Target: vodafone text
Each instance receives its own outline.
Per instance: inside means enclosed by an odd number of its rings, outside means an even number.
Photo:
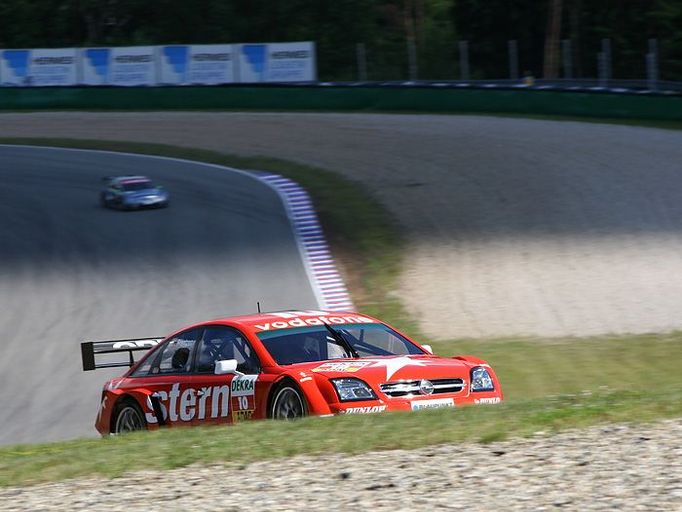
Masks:
[[[333,324],[337,325],[342,324],[375,323],[372,319],[360,316],[320,316],[311,318],[295,318],[290,320],[286,320],[270,322],[254,325],[260,331],[268,331],[274,329],[284,329],[294,327],[299,327],[316,326],[326,324]]]

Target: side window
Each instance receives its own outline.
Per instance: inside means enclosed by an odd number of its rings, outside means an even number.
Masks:
[[[193,349],[201,329],[193,329],[184,332],[170,339],[161,350],[160,354],[158,355],[151,373],[154,374],[179,373],[186,373],[190,371]]]
[[[142,363],[132,374],[133,377],[137,377],[144,376],[148,375],[152,367],[153,362],[156,360],[158,353],[158,346],[151,349],[149,353],[145,357],[145,359]]]
[[[260,372],[260,365],[257,357],[245,337],[237,330],[224,326],[209,326],[204,329],[204,333],[197,354],[197,364],[196,369],[197,373],[213,373],[215,369],[215,363],[220,360],[237,359],[237,370],[246,374],[255,374]]]

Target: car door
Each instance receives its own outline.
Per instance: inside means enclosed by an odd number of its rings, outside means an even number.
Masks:
[[[260,363],[246,337],[239,330],[223,325],[205,326],[196,351],[194,381],[198,395],[197,413],[195,424],[210,424],[231,423],[252,418],[257,407],[256,398],[256,390],[259,385]],[[231,359],[237,360],[237,374],[215,375],[216,362]]]
[[[192,366],[197,341],[200,337],[202,329],[195,328],[184,331],[168,340],[159,350],[147,368],[139,368],[147,375],[141,375],[137,371],[135,377],[143,377],[141,383],[147,390],[151,391],[150,405],[155,414],[147,413],[146,418],[148,423],[158,423],[158,415],[163,417],[162,424],[167,426],[180,425],[191,425],[195,419],[196,413],[197,393],[193,385]]]

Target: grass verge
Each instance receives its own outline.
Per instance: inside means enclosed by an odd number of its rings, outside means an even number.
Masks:
[[[648,389],[661,391],[682,385],[682,376],[679,369],[682,364],[682,332],[656,334],[604,336],[578,338],[474,340],[461,340],[432,342],[436,353],[447,355],[469,353],[485,359],[492,365],[501,380],[507,400],[525,399],[565,393],[579,393],[586,390],[597,391],[603,386],[616,390]]]
[[[183,467],[193,463],[221,463],[240,466],[256,460],[267,460],[306,454],[355,453],[373,450],[411,449],[432,445],[469,441],[485,443],[503,440],[509,437],[528,436],[538,432],[550,433],[608,422],[644,422],[663,417],[682,416],[682,386],[665,392],[641,391],[603,391],[598,393],[553,397],[504,404],[497,406],[465,407],[460,409],[327,418],[309,418],[293,423],[266,421],[243,423],[229,428],[211,427],[166,430],[162,432],[142,433],[107,439],[79,440],[47,444],[0,448],[0,486],[11,486],[95,475],[115,477],[134,470],[152,471]]]

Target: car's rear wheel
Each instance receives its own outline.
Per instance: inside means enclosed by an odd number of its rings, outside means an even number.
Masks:
[[[106,208],[109,206],[106,198],[105,193],[101,193],[100,196],[100,205],[105,208]]]
[[[112,434],[121,434],[141,430],[145,430],[147,425],[143,412],[137,403],[130,399],[127,399],[122,401],[117,405],[113,424]]]
[[[293,420],[307,416],[307,407],[305,399],[297,388],[292,383],[284,383],[277,388],[274,392],[270,410],[270,418],[278,420]]]

